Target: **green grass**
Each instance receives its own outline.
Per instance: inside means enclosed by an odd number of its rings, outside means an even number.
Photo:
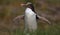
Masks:
[[[39,29],[33,34],[36,35],[60,35],[60,26],[58,25],[52,25],[50,26],[46,29]],[[14,33],[14,35],[26,35],[21,31],[19,30],[21,29],[17,29]],[[33,35],[32,32],[31,35]]]
[[[34,35],[60,35],[59,31],[60,33],[60,31],[52,30],[48,31],[50,30],[47,31],[45,30],[41,30],[37,32],[38,33]],[[25,35],[20,32],[17,32],[13,34],[16,35]]]

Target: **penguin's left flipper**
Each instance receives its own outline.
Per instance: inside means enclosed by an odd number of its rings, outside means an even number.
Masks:
[[[22,20],[24,20],[24,15],[20,15],[16,17],[13,19],[13,21],[16,25],[17,24]]]
[[[36,15],[36,18],[39,19],[43,20],[49,23],[50,25],[51,23],[51,22],[45,18],[38,15]]]

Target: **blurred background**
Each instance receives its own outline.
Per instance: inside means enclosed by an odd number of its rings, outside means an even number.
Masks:
[[[35,8],[35,10],[37,13],[38,14],[41,16],[42,16],[48,19],[51,23],[51,25],[50,25],[47,23],[41,20],[42,21],[38,21],[38,30],[39,30],[37,35],[60,35],[60,0],[0,0],[0,35],[23,35],[24,34],[20,31],[23,31],[24,27],[24,20],[19,21],[17,22],[16,20],[16,23],[19,23],[17,24],[14,24],[13,20],[16,16],[24,14],[25,10],[24,12],[25,8],[20,6],[21,3],[25,3],[29,1],[30,2],[32,2]],[[11,33],[12,33],[13,34],[11,34]]]

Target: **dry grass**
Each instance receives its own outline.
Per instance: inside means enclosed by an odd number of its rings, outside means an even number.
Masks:
[[[45,17],[51,21],[52,24],[50,25],[48,23],[45,23],[45,22],[41,21],[40,22],[38,21],[38,29],[36,35],[60,35],[59,31],[60,32],[60,10],[59,9],[60,9],[60,4],[59,5],[60,1],[59,0],[54,0],[53,1],[51,0],[50,1],[49,0],[48,1],[46,0],[46,1],[42,0],[43,1],[41,5],[40,0],[36,0],[35,1],[33,0],[32,2],[36,4],[34,4],[35,5],[35,8],[38,14]],[[1,1],[2,5],[0,5],[1,8],[0,8],[0,35],[11,35],[12,32],[14,33],[12,35],[25,35],[23,34],[23,29],[24,29],[24,21],[22,20],[22,21],[20,21],[20,24],[16,25],[14,24],[13,19],[14,19],[14,17],[18,16],[18,15],[20,15],[24,13],[23,7],[20,6],[20,3],[23,3],[21,1],[23,1],[23,0],[20,1],[14,0],[13,1],[10,1],[10,3],[9,4],[7,4],[7,1],[6,2],[5,1],[2,2]],[[4,4],[3,2],[5,2]],[[56,1],[58,1],[56,2]],[[56,4],[55,4],[56,3]]]

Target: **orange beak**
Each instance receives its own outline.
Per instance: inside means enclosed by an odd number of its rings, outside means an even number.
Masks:
[[[22,3],[21,6],[25,6],[27,4]]]
[[[21,3],[20,5],[22,6],[26,6],[30,4],[33,4],[29,2],[27,3]]]

